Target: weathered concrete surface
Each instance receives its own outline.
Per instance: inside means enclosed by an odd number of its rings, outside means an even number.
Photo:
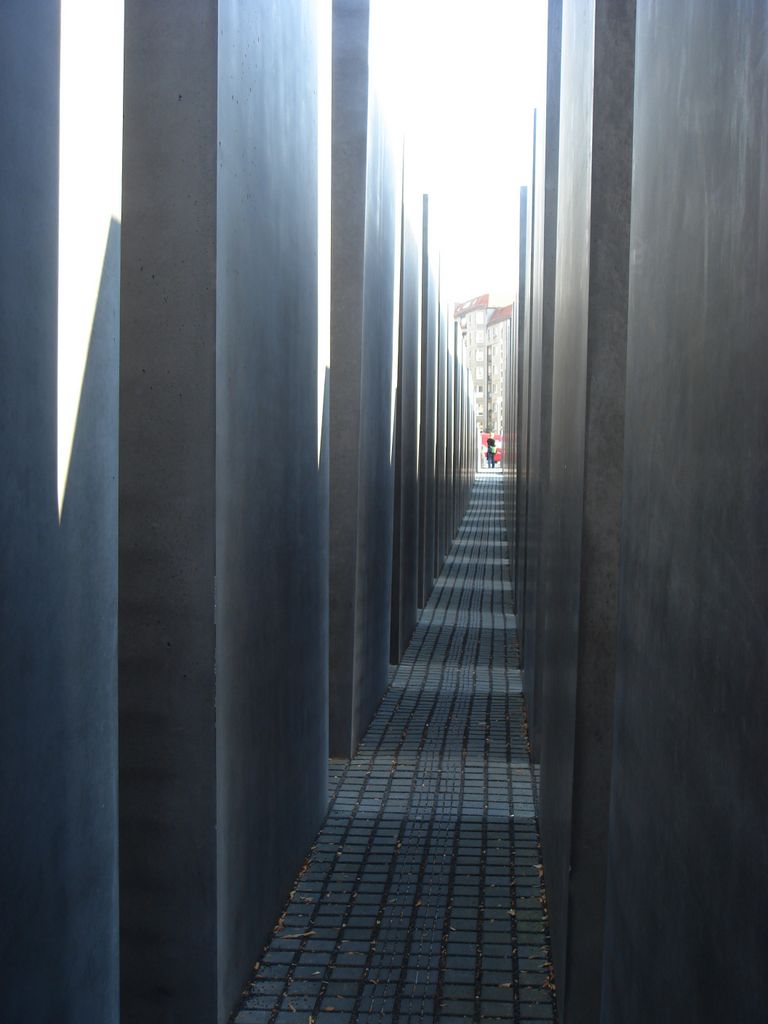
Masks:
[[[546,585],[551,573],[549,558],[551,547],[547,525],[550,508],[549,491],[550,436],[552,409],[552,381],[557,221],[562,0],[549,0],[548,16],[546,109],[538,124],[535,165],[537,179],[535,186],[537,208],[534,227],[532,287],[531,414],[527,564],[525,592],[524,687],[527,699],[529,738],[534,759],[540,761],[540,735],[542,667],[547,601]]]
[[[88,45],[78,50],[71,11],[62,14],[58,3],[11,1],[0,9],[0,348],[0,449],[4,476],[0,490],[0,803],[0,873],[3,890],[0,933],[0,980],[3,1021],[118,1022],[116,769],[117,405],[119,230],[111,197],[120,193],[121,4],[105,3],[92,23]],[[72,61],[94,73],[99,115],[113,119],[118,131],[96,119],[90,102],[79,109],[89,142],[80,152],[83,184],[96,181],[97,191],[78,194],[60,184],[60,163],[68,168],[74,141],[69,120],[60,122],[61,104],[69,114],[71,91],[60,95],[60,72],[70,90]],[[66,292],[59,294],[59,245],[68,270]],[[61,489],[57,472],[57,442],[63,441]],[[107,81],[98,74],[105,61],[111,69]],[[65,407],[73,414],[70,423],[59,420]],[[75,317],[58,315],[67,302]],[[60,68],[61,40],[67,58]]]
[[[638,1],[635,127],[627,381],[625,486],[621,538],[622,569],[604,989],[602,1022],[761,1020],[768,1002],[766,929],[768,856],[768,791],[764,767],[768,725],[764,693],[768,670],[768,553],[765,530],[768,418],[768,366],[765,343],[768,326],[768,157],[765,5],[741,0],[725,5],[713,0],[658,4]]]
[[[418,464],[420,378],[422,195],[415,187],[406,162],[404,178],[401,267],[398,377],[396,415],[395,471],[390,662],[399,664],[416,624],[418,612],[419,489]]]
[[[306,156],[316,141],[316,5],[297,1],[271,7],[199,1],[154,7],[132,2],[126,12],[125,220],[121,366],[120,601],[121,932],[123,1021],[225,1021],[325,809],[326,717],[324,475],[318,464],[316,163]]]
[[[330,659],[330,753],[340,757],[351,757],[379,702],[388,680],[394,484],[393,377],[399,297],[399,260],[402,171],[402,148],[391,128],[383,80],[369,64],[369,40],[377,37],[373,27],[383,8],[366,0],[333,0],[333,91],[331,412],[330,417],[331,478]]]
[[[563,5],[560,146],[550,484],[553,577],[548,603],[543,685],[541,811],[544,860],[550,904],[554,962],[560,1002],[565,1023],[599,1019],[616,645],[619,533],[622,475],[634,47],[634,4],[612,0],[571,0]]]
[[[434,229],[430,228],[429,200],[426,194],[423,198],[422,273],[421,375],[419,461],[419,526],[420,534],[419,549],[419,606],[424,607],[432,590],[435,577],[437,389],[438,277],[438,254],[434,239]]]

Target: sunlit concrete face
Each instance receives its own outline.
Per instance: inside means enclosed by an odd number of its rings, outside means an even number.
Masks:
[[[638,0],[627,387],[625,487],[621,533],[622,566],[607,922],[603,1022],[760,1020],[768,1002],[765,877],[768,871],[768,791],[765,786],[768,573],[766,464],[768,231],[765,38],[768,29],[765,4],[703,0],[658,4]]]
[[[327,440],[324,436],[328,329],[318,316],[327,295],[318,240],[329,232],[319,226],[321,134],[317,94],[329,95],[317,48],[327,35],[328,7],[310,0],[288,0],[277,5],[198,1],[161,5],[129,4],[126,22],[126,101],[121,394],[120,667],[122,1021],[226,1021],[305,855],[326,806],[327,728]]]
[[[121,122],[122,2],[5,4],[0,19],[0,85],[4,109],[0,132],[0,334],[3,340],[0,391],[3,485],[0,490],[2,642],[0,646],[0,743],[3,753],[0,796],[5,833],[1,866],[3,882],[2,1019],[90,1020],[116,1024],[118,1016],[116,729],[117,471],[117,392]]]

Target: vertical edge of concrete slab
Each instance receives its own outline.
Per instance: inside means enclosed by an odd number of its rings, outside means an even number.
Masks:
[[[516,346],[513,354],[514,370],[514,388],[513,392],[515,445],[514,450],[514,470],[512,490],[512,511],[514,518],[514,535],[511,543],[513,568],[515,610],[519,615],[524,599],[520,552],[521,540],[521,519],[520,512],[524,499],[523,474],[523,399],[526,307],[527,303],[527,284],[529,269],[527,261],[529,223],[528,186],[522,186],[520,190],[520,204],[518,250],[518,300],[516,324]]]
[[[362,361],[360,383],[360,439],[355,604],[352,728],[352,751],[357,748],[388,685],[394,482],[394,428],[393,401],[396,384],[396,352],[399,303],[402,188],[402,138],[392,118],[391,99],[385,77],[380,73],[381,59],[382,21],[392,15],[385,5],[371,5],[371,77],[369,91],[368,143],[366,187],[362,344]]]
[[[442,289],[438,285],[437,354],[437,407],[435,491],[435,510],[436,516],[434,549],[435,567],[435,577],[439,576],[444,562],[446,545],[446,438],[447,416],[447,322],[445,305],[442,294]]]
[[[538,111],[534,111],[533,118],[531,181],[527,191],[525,270],[525,301],[523,315],[523,341],[521,352],[520,371],[521,375],[520,390],[519,434],[520,500],[517,510],[518,526],[518,580],[520,597],[517,614],[518,633],[520,646],[521,667],[525,667],[526,657],[525,647],[527,636],[529,541],[529,510],[532,486],[530,453],[531,447],[533,377],[534,364],[533,303],[536,253],[538,203],[537,196],[537,163]],[[523,674],[523,681],[527,699],[531,700],[530,675]]]
[[[436,249],[430,227],[429,198],[423,196],[421,305],[421,380],[420,387],[419,494],[420,546],[419,563],[419,606],[425,606],[434,585],[435,571],[434,542],[436,517],[435,512],[436,427],[437,423],[437,315],[438,311],[437,262]]]
[[[0,867],[4,887],[0,977],[4,1020],[92,1020],[118,1024],[117,803],[117,413],[120,249],[119,221],[122,64],[122,3],[105,2],[88,24],[88,47],[80,48],[81,13],[54,3],[4,4],[0,16],[0,151],[0,444],[3,466],[0,512],[2,639],[0,646],[0,744],[4,764],[0,781],[0,815],[4,831]],[[87,90],[78,90],[79,69],[90,72]]]
[[[549,514],[550,510],[549,489],[555,291],[556,271],[560,88],[562,45],[562,0],[548,0],[547,88],[545,125],[541,134],[539,171],[540,187],[538,192],[541,211],[537,230],[539,251],[535,289],[535,325],[538,354],[537,414],[534,429],[535,453],[532,458],[535,481],[531,518],[533,534],[531,544],[532,574],[529,584],[528,639],[526,669],[529,696],[529,733],[532,755],[536,763],[541,761],[541,710],[542,664],[547,603],[547,588],[551,575]]]
[[[550,475],[553,580],[548,595],[543,691],[541,809],[544,858],[551,911],[553,952],[562,1011],[566,1021],[599,1018],[616,647],[618,548],[623,469],[623,432],[629,242],[634,46],[634,3],[618,4],[608,0],[570,0],[563,8],[559,198]]]
[[[346,758],[354,752],[388,684],[395,448],[393,407],[400,278],[399,268],[402,176],[402,143],[391,117],[391,98],[384,76],[379,73],[380,20],[392,15],[385,7],[365,0],[334,0],[334,53],[331,448],[331,556],[330,617],[331,753]]]
[[[517,386],[518,344],[519,274],[512,306],[512,312],[506,350],[505,407],[504,439],[505,457],[503,468],[507,549],[509,565],[508,572],[513,586],[512,601],[513,610],[517,612],[518,596],[515,589],[516,571],[516,515],[515,511],[517,470]],[[524,227],[523,222],[518,221],[518,231],[522,231]]]
[[[421,284],[421,225],[422,197],[411,184],[406,155],[403,196],[398,386],[396,426],[393,569],[390,660],[394,665],[399,663],[416,625],[418,610],[418,551],[419,499],[418,459],[419,439]]]

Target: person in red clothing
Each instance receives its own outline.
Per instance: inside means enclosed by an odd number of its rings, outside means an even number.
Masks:
[[[495,438],[491,434],[487,441],[487,450],[486,455],[488,468],[495,469],[496,443]]]

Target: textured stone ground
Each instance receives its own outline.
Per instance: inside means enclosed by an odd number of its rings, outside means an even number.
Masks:
[[[523,705],[504,529],[501,478],[481,474],[460,533],[403,661],[354,760],[332,764],[329,814],[235,1019],[238,1024],[417,1022],[527,1022],[556,1020],[542,896],[534,782],[523,731]]]

